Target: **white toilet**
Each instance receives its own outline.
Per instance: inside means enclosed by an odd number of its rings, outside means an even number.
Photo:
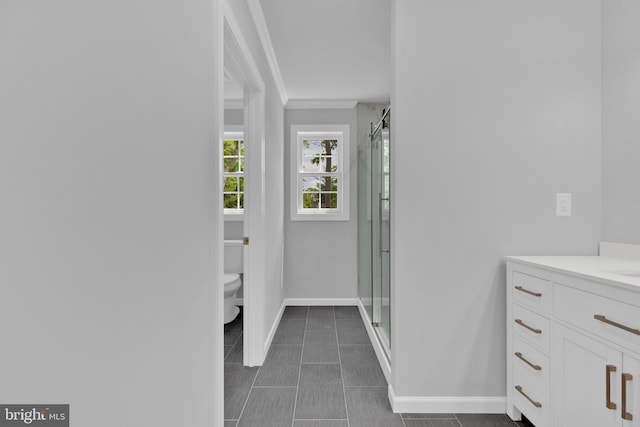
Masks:
[[[226,324],[234,320],[237,316],[239,312],[239,308],[235,305],[236,299],[236,295],[242,284],[243,260],[243,244],[242,240],[224,240],[224,323]]]

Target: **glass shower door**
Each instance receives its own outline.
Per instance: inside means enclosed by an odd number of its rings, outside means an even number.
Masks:
[[[372,280],[372,237],[371,233],[372,227],[371,202],[371,140],[369,137],[366,142],[359,147],[358,156],[358,295],[367,313],[369,319],[373,319]]]
[[[389,146],[390,142],[388,122],[384,118],[374,131],[371,140],[371,233],[372,295],[372,322],[380,339],[389,354],[390,344],[390,243],[390,209]]]

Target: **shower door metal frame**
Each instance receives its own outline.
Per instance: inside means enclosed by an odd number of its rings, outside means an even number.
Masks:
[[[370,175],[371,211],[372,215],[371,228],[371,294],[372,298],[371,321],[380,341],[387,345],[382,346],[390,359],[391,331],[391,321],[390,310],[388,313],[387,328],[384,332],[383,317],[384,288],[385,282],[390,288],[390,227],[387,231],[387,246],[384,245],[384,231],[385,213],[390,226],[390,173],[389,175],[388,188],[385,188],[385,154],[384,139],[382,133],[384,129],[389,128],[390,108],[387,108],[376,126],[371,125],[370,142]],[[374,138],[377,132],[380,132],[379,147],[374,146]],[[388,294],[389,311],[391,294],[389,289]],[[377,224],[373,217],[377,213]],[[378,297],[376,298],[376,287],[378,287]],[[387,268],[385,272],[384,266],[386,261]],[[385,211],[385,202],[388,207]],[[380,304],[377,308],[375,303]]]

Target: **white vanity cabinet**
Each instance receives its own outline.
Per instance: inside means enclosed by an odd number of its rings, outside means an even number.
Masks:
[[[640,426],[639,400],[640,368],[639,360],[600,341],[558,324],[555,334],[555,348],[558,358],[556,378],[553,383],[555,394],[555,426],[569,427],[580,426]],[[625,397],[621,389],[625,387]],[[626,413],[626,420],[621,416]]]
[[[620,278],[619,282],[607,273],[592,276],[576,270],[579,263],[568,263],[573,267],[559,268],[564,264],[549,260],[562,257],[509,257],[507,264],[507,414],[517,420],[522,412],[536,427],[640,427],[640,283],[635,286],[636,278]],[[584,261],[601,263],[600,257],[566,257],[574,261],[580,258]]]
[[[507,379],[508,383],[507,396],[507,413],[514,419],[519,419],[521,412],[538,427],[550,426],[552,413],[551,374],[551,347],[553,303],[553,282],[545,276],[544,271],[507,261]]]

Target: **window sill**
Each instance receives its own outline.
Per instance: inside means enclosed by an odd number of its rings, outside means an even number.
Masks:
[[[332,221],[330,222],[339,221],[349,221],[350,219],[348,213],[339,213],[317,212],[310,212],[308,213],[292,213],[291,221]]]

